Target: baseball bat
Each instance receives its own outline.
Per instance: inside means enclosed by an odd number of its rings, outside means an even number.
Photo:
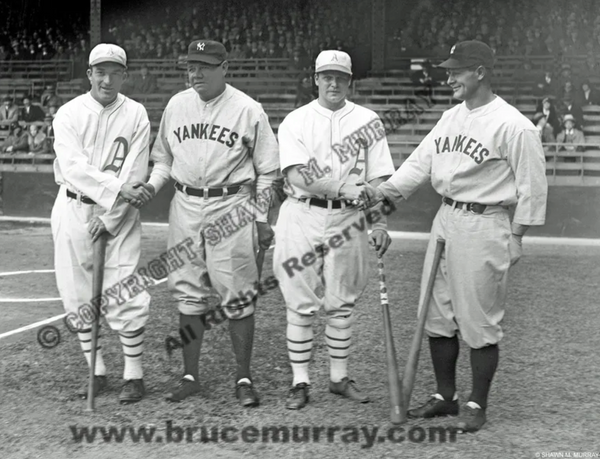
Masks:
[[[262,248],[259,248],[258,252],[257,253],[256,260],[258,272],[258,279],[260,280],[261,278],[262,270],[264,262],[265,254],[266,251]]]
[[[433,262],[426,289],[424,299],[418,319],[417,327],[414,334],[406,364],[403,382],[403,392],[404,410],[408,409],[412,392],[414,385],[425,324],[433,292],[434,285],[441,258],[446,242],[442,239],[437,239]]]
[[[95,411],[94,382],[97,347],[100,312],[98,302],[93,300],[101,298],[102,292],[106,246],[106,237],[107,233],[103,233],[93,244],[93,269],[92,292],[92,303],[95,309],[95,313],[93,319],[92,326],[91,354],[88,387],[88,391],[86,412],[91,412]]]
[[[390,419],[393,424],[401,424],[407,421],[406,412],[403,405],[402,388],[402,384],[399,375],[396,354],[393,338],[390,315],[384,268],[382,257],[378,255],[378,262],[377,264],[379,273],[380,293],[380,300],[382,309],[385,345],[387,361],[388,379],[388,388],[390,399]]]

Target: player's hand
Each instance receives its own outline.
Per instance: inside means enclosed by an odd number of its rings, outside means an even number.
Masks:
[[[365,192],[367,196],[367,202],[370,208],[371,207],[386,199],[381,191],[377,187],[373,187],[370,183],[364,183]]]
[[[152,186],[139,181],[131,184],[127,183],[123,184],[120,193],[124,200],[134,207],[139,208],[146,204],[153,198],[154,194],[144,185],[148,185],[153,190]]]
[[[385,254],[391,243],[391,239],[387,231],[380,229],[374,229],[369,236],[369,244],[375,248],[377,255],[381,257]]]
[[[258,239],[259,247],[264,250],[268,250],[272,243],[275,234],[269,223],[263,222],[256,222],[257,231],[258,235]]]
[[[94,242],[104,233],[108,231],[103,221],[98,217],[94,217],[88,224],[88,231],[92,237],[92,242]]]
[[[359,183],[353,184],[344,183],[340,190],[340,197],[350,202],[355,201],[366,201],[368,196],[365,191],[364,183],[360,182]]]
[[[512,234],[509,242],[510,264],[512,266],[516,264],[519,260],[523,254],[522,241],[522,236],[518,236],[514,234]]]

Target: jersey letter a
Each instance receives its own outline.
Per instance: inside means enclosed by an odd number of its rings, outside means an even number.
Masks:
[[[113,146],[111,150],[112,157],[112,161],[108,165],[104,167],[103,172],[108,171],[114,172],[116,176],[118,175],[129,152],[129,147],[128,142],[125,138],[121,137],[117,137],[113,143]]]

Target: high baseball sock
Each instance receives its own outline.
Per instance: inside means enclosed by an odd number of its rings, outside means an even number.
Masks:
[[[124,358],[125,363],[123,377],[125,380],[138,379],[143,379],[142,359],[144,347],[144,327],[132,332],[119,332],[119,338],[123,348]]]
[[[348,376],[347,368],[351,342],[352,327],[341,329],[327,324],[325,330],[325,339],[330,359],[330,380],[333,382],[340,382],[343,378]]]
[[[459,353],[459,343],[457,335],[451,338],[443,337],[429,337],[429,342],[431,357],[437,384],[437,392],[446,400],[453,400],[456,390],[456,364]]]
[[[244,318],[235,320],[229,320],[229,328],[232,345],[235,355],[237,364],[236,375],[236,383],[245,378],[251,381],[251,377],[250,366],[252,354],[255,323],[254,314]]]
[[[477,349],[471,349],[470,357],[472,370],[473,386],[469,401],[475,402],[484,410],[487,406],[487,402],[490,386],[498,364],[499,356],[499,346],[496,344]]]
[[[314,334],[312,325],[308,326],[300,326],[288,323],[286,333],[288,353],[293,374],[293,386],[302,383],[310,384],[309,374],[308,373],[309,363],[311,358]]]
[[[201,348],[205,327],[200,315],[188,315],[180,314],[180,336],[182,340],[183,346],[182,350],[184,367],[184,375],[191,375],[197,383],[199,380],[199,361]]]
[[[89,368],[91,365],[91,349],[92,333],[91,329],[89,330],[84,330],[78,333],[78,338]],[[102,354],[102,347],[100,344],[100,337],[101,326],[98,329],[98,337],[96,349],[97,349],[96,356],[95,369],[94,374],[98,376],[106,376],[106,369]]]

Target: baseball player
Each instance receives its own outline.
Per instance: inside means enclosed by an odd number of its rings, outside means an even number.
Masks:
[[[188,330],[193,339],[183,342],[184,376],[166,396],[168,401],[180,401],[199,391],[199,356],[206,323],[202,320],[211,309],[210,301],[215,291],[219,294],[225,313],[229,319],[229,329],[237,364],[235,393],[243,407],[258,406],[259,399],[252,383],[250,368],[254,331],[254,313],[257,294],[256,286],[258,279],[254,239],[255,233],[261,248],[268,249],[273,239],[273,231],[267,221],[271,186],[279,169],[277,142],[264,111],[256,101],[225,82],[228,67],[227,54],[223,44],[208,40],[198,40],[189,44],[187,62],[190,88],[172,97],[163,114],[158,135],[151,154],[155,164],[146,188],[154,194],[172,177],[177,191],[170,205],[168,245],[172,247],[186,238],[192,238],[199,254],[192,264],[188,264],[169,274],[168,285],[178,304],[181,330]]]
[[[425,326],[437,384],[437,392],[423,406],[409,411],[409,416],[426,418],[459,414],[458,398],[456,393],[455,370],[459,350],[458,333],[470,348],[472,375],[472,391],[456,425],[460,432],[478,431],[486,421],[488,392],[498,363],[499,353],[498,343],[503,337],[501,323],[504,314],[509,267],[515,264],[522,255],[522,238],[529,226],[544,224],[547,198],[544,151],[537,131],[533,124],[515,108],[493,93],[491,82],[494,60],[493,51],[481,41],[464,41],[451,48],[450,57],[439,66],[447,70],[448,83],[455,97],[463,102],[445,112],[438,123],[390,179],[375,189],[367,187],[371,201],[407,199],[419,186],[429,181],[442,198],[442,203],[434,220],[424,265],[421,288],[422,303],[438,237],[445,240],[445,248],[435,280],[433,296]],[[515,210],[512,222],[509,213],[511,207]]]
[[[326,50],[318,55],[315,66],[315,81],[318,87],[318,99],[290,113],[280,125],[278,133],[281,169],[286,179],[285,191],[288,197],[282,204],[278,219],[274,257],[274,270],[287,306],[287,346],[294,378],[285,404],[288,409],[301,409],[309,400],[310,379],[308,370],[313,346],[313,323],[316,312],[323,306],[327,315],[325,337],[330,359],[330,392],[360,402],[369,402],[368,398],[348,375],[348,362],[356,302],[366,286],[369,237],[367,223],[372,223],[371,242],[382,256],[390,244],[386,219],[367,218],[360,208],[346,203],[362,199],[364,188],[358,184],[368,179],[375,187],[395,171],[387,142],[383,123],[374,112],[346,100],[352,77],[350,56],[342,51]]]
[[[138,210],[127,202],[146,203],[152,196],[142,187],[134,188],[133,183],[145,180],[148,170],[150,124],[144,106],[118,93],[126,77],[126,55],[124,49],[112,44],[99,44],[90,53],[87,73],[92,89],[59,108],[53,123],[56,158],[54,162],[55,181],[61,187],[52,210],[51,221],[55,252],[55,269],[58,288],[67,313],[78,313],[79,307],[90,302],[92,291],[92,243],[104,233],[107,238],[104,281],[105,286],[115,285],[135,272],[140,256],[141,228]],[[110,298],[107,304],[101,304],[101,311],[111,329],[118,331],[125,358],[124,376],[125,382],[119,396],[121,403],[130,403],[140,401],[144,394],[142,363],[144,328],[148,318],[150,296],[146,291],[129,298]],[[106,370],[100,346],[98,345],[93,387],[96,395],[107,387]],[[89,366],[91,355],[91,328],[78,331],[78,336]],[[85,398],[87,394],[87,383],[79,395]]]

